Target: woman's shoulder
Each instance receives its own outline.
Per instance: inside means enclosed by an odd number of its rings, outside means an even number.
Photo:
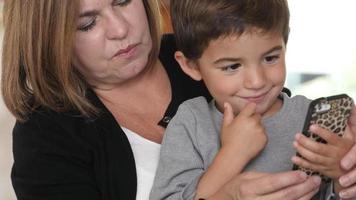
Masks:
[[[44,108],[39,108],[29,114],[27,120],[23,121],[16,121],[15,125],[13,129],[13,141],[14,149],[23,149],[30,148],[43,149],[54,148],[55,146],[64,148],[68,147],[72,145],[78,145],[78,137],[89,137],[84,135],[85,129],[90,130],[90,128],[86,124],[85,118],[74,112],[56,112],[52,110]]]
[[[25,121],[18,121],[17,120],[16,125],[22,127],[29,127],[34,126],[43,129],[42,127],[46,127],[46,130],[53,128],[53,124],[59,125],[66,126],[64,125],[70,126],[76,124],[80,121],[83,121],[84,118],[80,116],[80,112],[70,111],[62,112],[58,112],[48,108],[43,107],[39,107],[30,113],[29,113]]]

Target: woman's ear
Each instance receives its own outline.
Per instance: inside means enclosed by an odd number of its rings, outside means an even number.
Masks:
[[[189,76],[193,79],[197,81],[200,81],[202,78],[201,74],[199,70],[199,68],[196,64],[196,63],[186,58],[182,52],[180,51],[176,51],[174,56],[175,56],[176,61],[178,62],[182,70]]]

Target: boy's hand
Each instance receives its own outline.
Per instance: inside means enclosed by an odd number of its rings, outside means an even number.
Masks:
[[[229,148],[237,152],[241,152],[240,155],[246,155],[248,159],[255,157],[265,146],[267,142],[267,137],[265,133],[265,129],[261,123],[261,115],[256,113],[255,112],[256,108],[256,104],[252,103],[247,104],[245,108],[235,117],[234,116],[232,106],[228,103],[224,103],[224,116],[221,133],[221,140],[222,148]]]
[[[341,168],[340,163],[341,160],[354,144],[353,135],[349,126],[345,129],[344,137],[340,137],[333,133],[316,125],[312,125],[310,128],[311,132],[316,134],[325,140],[328,144],[319,143],[311,139],[304,136],[303,134],[299,133],[296,135],[296,139],[293,144],[297,151],[303,158],[296,156],[292,158],[293,163],[303,167],[312,169],[334,179],[338,178],[346,172]]]

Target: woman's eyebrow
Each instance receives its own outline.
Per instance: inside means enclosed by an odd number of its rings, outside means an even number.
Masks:
[[[80,13],[79,17],[89,17],[94,16],[99,14],[100,13],[96,10],[88,10],[90,11],[86,11],[82,13]]]

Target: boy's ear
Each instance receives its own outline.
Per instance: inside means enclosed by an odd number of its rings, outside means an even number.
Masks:
[[[180,51],[176,51],[174,56],[175,56],[176,61],[178,62],[182,70],[193,79],[197,81],[200,81],[202,78],[201,74],[199,70],[199,68],[196,64],[196,63],[186,58],[182,52]]]

